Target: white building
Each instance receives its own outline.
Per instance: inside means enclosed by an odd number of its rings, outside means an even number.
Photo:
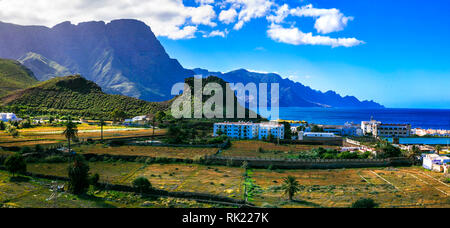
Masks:
[[[148,120],[147,116],[143,115],[145,116],[137,116],[131,119],[125,119],[124,122],[125,125],[135,124],[142,125],[146,124]]]
[[[423,157],[423,167],[426,169],[438,172],[448,172],[448,166],[450,163],[450,158],[445,156],[440,156],[436,154],[428,154]]]
[[[306,138],[314,138],[318,139],[322,138],[326,138],[328,139],[337,137],[334,133],[330,133],[314,132],[306,132],[300,131],[298,135],[298,139],[300,140],[304,140]]]
[[[0,113],[0,121],[6,122],[13,121],[18,121],[23,120],[19,118],[13,113]]]
[[[263,123],[241,122],[226,122],[222,123],[214,123],[214,136],[217,137],[221,133],[231,138],[242,139],[258,139],[269,138],[271,134],[275,138],[284,139],[284,125],[271,122],[269,123]]]
[[[411,134],[411,125],[409,124],[384,124],[379,121],[373,120],[369,121],[362,121],[361,126],[362,131],[364,135],[371,134],[375,137],[409,137]]]
[[[365,135],[369,134],[373,134],[373,130],[375,126],[381,124],[381,123],[382,122],[371,119],[370,121],[362,121],[361,125],[362,133]]]

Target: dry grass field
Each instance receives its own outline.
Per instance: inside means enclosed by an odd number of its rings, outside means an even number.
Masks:
[[[252,141],[233,141],[232,146],[228,149],[224,150],[221,154],[223,156],[229,156],[252,157],[282,157],[296,155],[303,151],[308,151],[314,148],[322,147],[324,148],[337,149],[340,147],[334,146],[329,146],[307,145],[278,145],[273,143],[258,141]]]
[[[39,144],[47,144],[62,143],[66,140],[62,134],[64,127],[45,127],[39,127],[27,129],[20,129],[20,136],[15,138],[4,132],[0,132],[0,146],[10,147],[15,146],[21,147],[22,146],[33,146]],[[104,131],[104,139],[134,137],[147,137],[153,135],[153,129],[145,129],[127,128],[119,126],[105,126]],[[100,139],[101,135],[100,128],[99,126],[94,126],[83,124],[78,126],[79,131],[78,136],[80,140],[95,139],[93,140]],[[155,136],[164,135],[167,131],[163,129],[155,129]]]
[[[208,148],[170,147],[148,146],[125,146],[109,147],[105,147],[101,145],[85,145],[73,148],[78,152],[83,153],[98,154],[119,155],[142,156],[165,158],[190,159],[206,156],[204,155],[212,155],[218,152],[218,148]]]
[[[222,207],[219,205],[201,203],[191,200],[171,198],[144,198],[137,194],[112,191],[90,191],[88,196],[77,196],[66,193],[60,193],[57,198],[49,199],[52,194],[50,190],[52,182],[48,180],[38,179],[32,179],[22,182],[12,182],[9,180],[10,174],[0,171],[0,207],[11,208],[92,208],[166,208],[170,207],[181,208],[199,208]],[[65,184],[58,181],[59,185]]]
[[[418,167],[411,167],[407,168],[388,168],[384,169],[378,168],[356,169],[322,170],[253,170],[253,179],[256,185],[260,186],[262,191],[256,194],[253,201],[257,206],[290,207],[350,207],[352,203],[361,198],[372,198],[383,207],[450,207],[450,185],[442,181],[442,174],[430,172]],[[91,173],[100,173],[101,181],[119,184],[130,185],[136,177],[145,177],[152,183],[153,187],[170,191],[181,191],[207,193],[237,198],[241,198],[243,193],[243,169],[220,166],[207,166],[192,164],[156,164],[148,165],[136,163],[125,163],[119,162],[113,163],[96,162],[90,163]],[[295,201],[291,202],[287,201],[281,190],[282,179],[290,175],[296,177],[302,187],[302,191],[295,196]],[[67,164],[29,164],[28,168],[31,172],[61,176],[66,176],[66,170]]]
[[[273,206],[284,207],[350,207],[352,203],[361,198],[372,198],[383,207],[450,207],[450,186],[438,179],[443,174],[437,174],[429,172],[417,167],[410,168],[386,169],[354,169],[332,170],[297,170],[277,172],[272,171],[260,170],[255,171],[254,175],[254,179],[257,185],[261,186],[265,190],[254,200],[259,203],[268,203]],[[295,202],[288,202],[280,189],[282,182],[282,178],[289,176],[287,175],[295,176],[304,189],[295,197]]]

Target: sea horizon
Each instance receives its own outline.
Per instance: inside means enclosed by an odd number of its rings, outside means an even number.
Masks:
[[[392,123],[411,124],[411,128],[435,129],[450,130],[450,109],[415,108],[339,108],[333,107],[329,108],[317,107],[279,107],[279,119],[289,120],[306,121],[310,123],[326,125],[343,125],[347,122],[351,122],[359,124],[363,121],[367,121],[373,118],[384,123]],[[257,112],[262,116],[267,118],[267,113]]]

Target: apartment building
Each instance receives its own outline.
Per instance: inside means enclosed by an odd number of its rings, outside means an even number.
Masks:
[[[226,122],[222,123],[214,123],[214,137],[219,136],[219,134],[224,134],[231,138],[242,139],[260,139],[269,138],[271,134],[275,138],[284,139],[284,125],[271,122],[267,123],[238,122]]]
[[[6,122],[11,121],[20,121],[21,119],[17,117],[14,113],[0,113],[0,121]]]
[[[379,124],[374,126],[373,131],[373,135],[376,137],[409,137],[411,133],[411,125],[409,124]]]

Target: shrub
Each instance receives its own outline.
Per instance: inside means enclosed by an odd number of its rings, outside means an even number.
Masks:
[[[36,146],[35,144],[35,151],[38,152],[43,152],[44,150],[44,149],[41,145],[37,144]]]
[[[90,176],[89,179],[89,181],[90,185],[94,186],[98,186],[98,185],[100,178],[99,174],[98,173],[94,173],[96,174]]]
[[[31,151],[33,150],[29,147],[25,146],[26,147],[22,147],[20,151],[21,154],[25,154],[33,152]]]
[[[69,183],[69,191],[72,193],[77,195],[84,194],[87,190],[89,186],[89,167],[87,163],[82,155],[76,155],[73,160],[73,163],[69,165],[68,169]]]
[[[145,192],[148,192],[152,187],[152,186],[149,180],[144,177],[137,177],[132,183],[133,187],[138,190],[141,194]]]
[[[58,155],[53,155],[55,156],[51,156],[44,158],[44,163],[62,163],[67,162],[67,159],[65,157]]]
[[[19,154],[13,154],[15,155],[11,155],[5,160],[4,164],[8,172],[9,172],[13,174],[14,177],[16,173],[25,173],[26,171],[26,163],[23,157]]]
[[[352,208],[375,208],[379,206],[373,199],[367,198],[361,198],[352,204]]]

